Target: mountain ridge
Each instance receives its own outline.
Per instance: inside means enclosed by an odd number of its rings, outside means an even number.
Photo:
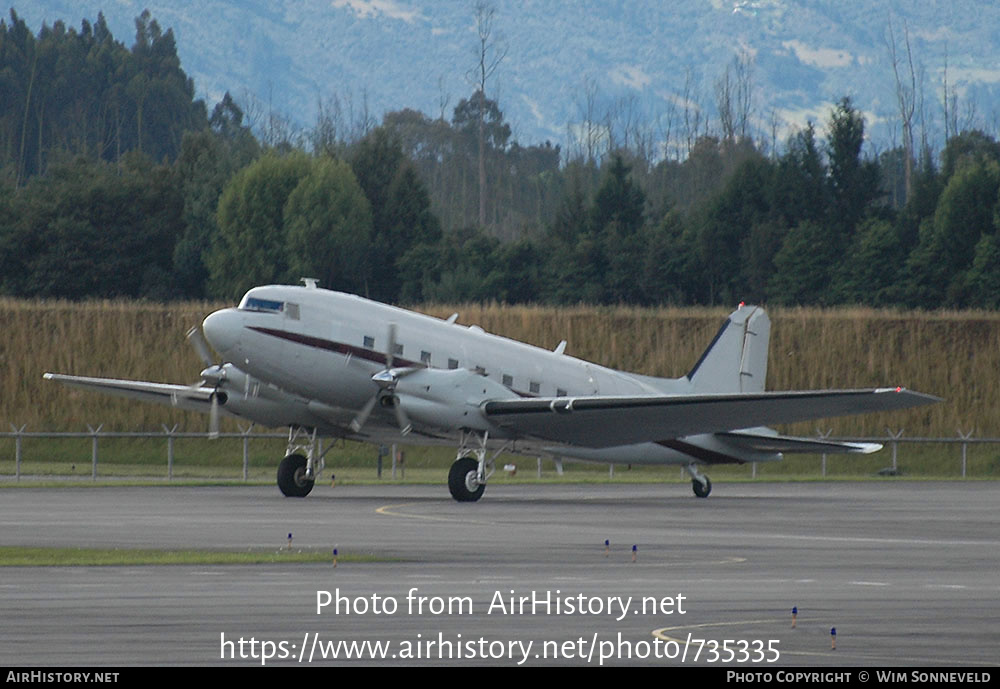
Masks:
[[[847,95],[863,110],[882,149],[899,139],[898,108],[888,37],[892,30],[898,55],[904,57],[907,34],[918,71],[922,71],[925,125],[939,148],[943,141],[942,102],[944,66],[947,61],[949,86],[956,88],[961,116],[971,128],[996,128],[1000,107],[1000,6],[981,0],[960,0],[950,4],[907,1],[838,3],[821,0],[715,0],[700,2],[603,2],[591,0],[564,3],[530,0],[514,4],[497,4],[494,27],[507,52],[487,93],[498,101],[518,140],[527,144],[548,140],[569,145],[571,125],[583,119],[590,87],[596,113],[603,117],[631,118],[664,129],[673,106],[672,124],[675,136],[685,106],[715,121],[716,83],[738,55],[752,56],[755,126],[759,137],[773,117],[791,126],[828,119],[830,104]],[[34,0],[29,6],[13,7],[33,32],[60,19],[73,28],[102,11],[116,39],[130,46],[134,38],[133,20],[147,7],[162,28],[174,30],[183,67],[211,108],[228,90],[241,102],[255,101],[257,110],[275,110],[303,128],[313,126],[320,102],[337,100],[357,120],[366,109],[376,123],[386,111],[410,108],[450,119],[452,107],[475,90],[468,74],[476,65],[475,15],[472,2],[419,3],[396,0],[207,1],[119,0],[110,7],[92,1]]]

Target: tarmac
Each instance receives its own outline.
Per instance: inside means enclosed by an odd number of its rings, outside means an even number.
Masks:
[[[715,483],[711,498],[698,499],[683,485],[490,485],[480,503],[456,504],[443,486],[318,486],[307,499],[284,499],[275,487],[14,487],[0,489],[1,545],[281,551],[292,532],[293,548],[331,553],[328,564],[0,567],[0,665],[34,666],[395,664],[466,665],[709,665],[770,672],[789,667],[947,667],[960,669],[1000,667],[1000,483],[993,482]],[[332,563],[332,551],[372,556],[372,561]]]

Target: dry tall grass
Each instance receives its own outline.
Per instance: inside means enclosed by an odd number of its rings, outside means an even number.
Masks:
[[[811,389],[832,387],[903,386],[945,397],[944,403],[911,412],[872,416],[821,423],[838,435],[885,435],[885,428],[904,429],[907,436],[928,435],[954,437],[958,429],[975,431],[976,436],[1000,436],[1000,423],[995,412],[1000,406],[1000,314],[983,312],[900,312],[862,309],[771,309],[772,329],[768,389]],[[44,371],[185,383],[196,381],[202,365],[184,338],[186,330],[219,305],[206,303],[159,304],[112,302],[21,301],[0,299],[0,424],[27,424],[29,430],[82,430],[89,424],[104,423],[107,430],[159,429],[161,423],[180,423],[180,430],[201,430],[207,425],[204,417],[67,389],[41,379]],[[549,348],[568,339],[567,353],[611,367],[661,376],[681,376],[692,366],[727,314],[727,309],[667,308],[662,309],[477,305],[431,306],[419,309],[444,318],[458,310],[461,323],[481,325],[485,330]],[[813,435],[817,424],[801,424],[792,431]]]
[[[45,371],[86,375],[186,383],[196,382],[203,365],[185,339],[185,332],[218,305],[187,303],[166,305],[119,301],[66,302],[4,299],[0,301],[0,397],[0,424],[28,425],[28,430],[85,430],[87,424],[105,424],[105,430],[160,429],[160,423],[181,423],[181,430],[202,430],[207,424],[200,415],[70,389],[41,379]]]

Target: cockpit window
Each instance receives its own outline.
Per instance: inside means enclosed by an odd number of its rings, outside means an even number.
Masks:
[[[284,311],[284,302],[269,300],[252,297],[248,295],[244,299],[239,308],[242,310],[280,313]]]

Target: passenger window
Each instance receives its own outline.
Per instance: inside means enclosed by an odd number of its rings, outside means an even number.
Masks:
[[[421,362],[430,368],[431,362],[431,353],[427,351],[421,351]]]
[[[458,368],[459,364],[458,360],[449,357],[448,362],[448,368],[453,370]]]
[[[364,346],[369,349],[374,349],[375,341],[374,337],[365,335],[363,340]]]
[[[509,388],[513,388],[513,379],[512,375],[507,374],[503,374],[502,379],[502,384]]]
[[[540,383],[532,381],[529,385],[530,393],[538,395],[540,391]]]

